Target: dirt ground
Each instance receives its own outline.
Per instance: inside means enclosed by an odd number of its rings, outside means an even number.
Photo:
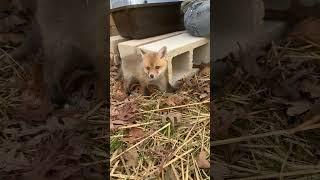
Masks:
[[[72,100],[71,104],[66,106],[62,109],[52,111],[48,111],[41,104],[40,98],[41,88],[36,88],[33,84],[35,79],[32,75],[31,63],[42,57],[36,55],[28,58],[23,62],[17,62],[9,56],[9,53],[23,41],[25,37],[23,33],[29,22],[27,16],[21,13],[8,2],[7,6],[1,6],[0,13],[0,129],[0,179],[32,179],[36,180],[57,179],[104,179],[106,170],[106,164],[105,160],[108,155],[106,152],[107,139],[106,135],[107,127],[106,119],[108,112],[104,103],[97,104],[91,101],[92,91],[92,84],[90,78],[84,78],[80,80],[85,83],[68,95]]]
[[[111,137],[110,147],[111,153],[110,168],[111,172],[110,175],[112,179],[152,179],[156,178],[167,179],[182,179],[195,178],[209,179],[209,171],[210,165],[209,161],[210,147],[210,112],[209,108],[210,96],[210,67],[206,66],[200,67],[199,73],[193,77],[188,78],[183,80],[182,86],[174,93],[164,93],[154,89],[152,95],[148,97],[143,96],[139,86],[136,86],[131,96],[125,95],[123,88],[122,81],[114,80],[118,71],[116,66],[111,66],[111,85],[110,89],[111,93],[111,107],[110,116]]]
[[[210,79],[214,81],[216,77],[210,78],[210,71],[208,67],[202,67],[200,73],[186,80],[176,94],[166,94],[156,91],[149,97],[141,97],[137,86],[135,95],[127,97],[122,90],[121,81],[115,81],[114,77],[117,70],[115,66],[111,66],[111,122],[110,149],[111,153],[110,174],[113,179],[137,179],[145,177],[152,177],[188,179],[209,179],[209,167],[213,172],[215,179],[285,179],[320,179],[320,173],[320,123],[320,34],[320,24],[318,18],[301,23],[290,35],[264,49],[255,49],[250,53],[227,57],[221,61],[231,66],[223,83],[223,89],[213,97],[214,101],[209,108],[210,94]],[[0,179],[52,179],[104,179],[107,154],[105,150],[108,145],[109,136],[106,134],[108,126],[106,119],[110,115],[104,103],[95,103],[91,102],[92,90],[91,78],[82,79],[83,85],[69,95],[74,103],[46,115],[39,101],[39,89],[34,89],[30,63],[19,63],[7,55],[24,40],[23,32],[28,22],[26,17],[9,4],[0,10]],[[214,150],[211,154],[214,163],[209,165],[210,145]],[[210,140],[210,133],[214,133],[214,138]],[[31,60],[40,58],[34,55]]]
[[[247,179],[320,179],[320,153],[319,148],[320,136],[320,63],[320,20],[310,18],[292,28],[290,33],[279,42],[274,43],[263,49],[251,49],[251,52],[225,58],[223,61],[231,66],[233,70],[225,80],[223,93],[214,98],[211,116],[213,116],[212,123],[214,136],[210,144],[214,150],[211,155],[213,160],[211,168],[216,179]]]

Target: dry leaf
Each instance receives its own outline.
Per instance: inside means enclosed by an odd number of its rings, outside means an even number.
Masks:
[[[210,74],[210,66],[206,66],[206,67],[202,69],[203,70],[199,73],[200,75],[201,76],[209,76]]]
[[[300,102],[295,102],[291,103],[292,106],[287,109],[287,114],[290,116],[294,116],[299,115],[309,110],[311,107],[310,103],[306,101],[298,101]]]
[[[177,106],[183,104],[183,103],[185,100],[185,98],[184,97],[180,95],[175,94],[173,95],[168,97],[165,101],[166,104],[170,106]]]
[[[119,101],[124,101],[127,97],[126,93],[125,92],[121,90],[118,90],[114,93],[116,94],[112,97],[116,100]]]
[[[144,132],[141,128],[133,127],[134,128],[130,128],[129,131],[128,136],[127,138],[123,138],[124,140],[125,141],[126,141],[131,144],[135,142],[143,137],[144,137],[145,133]]]
[[[132,137],[136,138],[140,138],[144,136],[144,131],[140,128],[134,127],[130,129],[129,132],[129,136]]]
[[[167,116],[171,121],[175,121],[175,120],[179,122],[181,120],[182,116],[183,115],[179,112],[171,112],[167,114]]]
[[[206,158],[206,154],[207,154],[206,152],[202,150],[199,154],[197,161],[199,168],[203,168],[207,169],[210,168],[210,163]]]
[[[138,163],[138,159],[139,155],[136,148],[134,148],[132,149],[126,153],[124,155],[125,160],[127,160],[127,165],[130,167],[135,167]]]
[[[137,110],[137,106],[135,102],[131,102],[129,101],[117,106],[111,106],[110,114],[113,125],[118,124],[124,125],[125,124],[129,124],[135,120],[135,114]]]
[[[162,122],[164,122],[168,119],[166,118],[169,118],[171,123],[172,123],[172,126],[175,126],[176,122],[180,122],[182,118],[182,114],[179,112],[169,112],[171,113],[164,114],[162,117]]]

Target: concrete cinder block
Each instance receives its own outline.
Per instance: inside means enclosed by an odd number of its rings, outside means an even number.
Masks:
[[[124,42],[118,44],[118,48],[120,53],[120,58],[123,58],[129,55],[136,54],[137,52],[137,47],[150,43],[164,39],[177,35],[184,33],[186,31],[177,31],[179,32],[175,32],[162,35],[157,36],[144,39],[135,40],[131,40]]]
[[[110,26],[110,36],[115,36],[119,35],[118,28],[117,30],[116,26]]]
[[[118,66],[121,64],[121,60],[119,54],[110,54],[111,65],[115,65]]]
[[[127,39],[122,37],[123,36],[111,36],[110,39],[110,58],[111,62],[115,65],[120,65],[121,61],[118,48],[118,44],[122,42],[127,41]]]
[[[147,52],[158,52],[163,46],[167,47],[168,71],[169,82],[172,86],[176,86],[177,81],[183,78],[194,75],[198,70],[197,68],[193,68],[193,60],[196,59],[200,62],[201,57],[205,58],[206,57],[209,59],[210,56],[209,51],[209,44],[208,46],[209,41],[207,38],[197,37],[192,36],[187,33],[183,33],[178,35],[158,41],[141,46],[138,47],[138,49],[141,49]],[[207,53],[205,55],[202,53]],[[196,55],[196,58],[193,57]]]
[[[115,54],[119,54],[118,45],[118,44],[122,42],[127,41],[127,39],[122,37],[123,36],[117,35],[119,36],[111,36],[110,39],[110,53]]]
[[[110,21],[109,19],[110,25],[110,26],[114,26],[115,25],[114,20],[111,14],[109,15],[110,19],[109,17]]]
[[[110,32],[110,36],[115,36],[119,35],[119,33],[113,19],[112,15],[111,14],[109,15],[110,19],[109,24],[110,24],[109,28]]]
[[[208,43],[202,46],[198,47],[193,50],[193,64],[198,65],[203,64],[201,63],[206,64],[210,63],[210,41],[208,41]]]

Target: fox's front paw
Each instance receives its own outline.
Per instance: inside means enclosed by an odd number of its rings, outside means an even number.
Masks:
[[[172,93],[175,92],[181,87],[182,83],[183,82],[177,82],[174,86],[170,86],[169,91],[167,91]]]

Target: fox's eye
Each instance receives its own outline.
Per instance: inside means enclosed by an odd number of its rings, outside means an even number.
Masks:
[[[150,67],[146,67],[147,70],[150,70]]]
[[[159,69],[160,69],[160,66],[157,66],[154,68]]]

